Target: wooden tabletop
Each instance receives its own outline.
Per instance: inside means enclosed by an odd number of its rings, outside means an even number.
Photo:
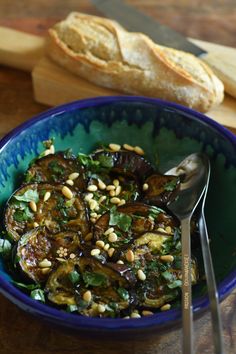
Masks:
[[[171,354],[181,353],[181,329],[173,330],[165,334],[156,333],[155,337],[142,339],[134,338],[127,341],[106,339],[84,338],[79,335],[74,336],[63,332],[23,312],[0,295],[0,354],[50,354],[54,353],[61,354],[116,354],[120,353],[127,354],[154,354],[158,353]],[[126,2],[136,7],[147,14],[187,36],[230,46],[236,47],[236,15],[235,0],[216,1],[212,0],[178,0],[127,0]],[[89,1],[83,0],[72,0],[68,1],[62,0],[20,0],[0,0],[0,25],[14,28],[37,34],[44,35],[48,27],[56,21],[64,17],[71,11],[79,11],[99,15],[99,13]],[[0,67],[0,138],[16,126],[32,116],[48,108],[34,101],[30,75],[10,68]],[[221,303],[226,353],[231,354],[236,353],[236,290]],[[211,319],[208,311],[194,322],[195,336],[195,346],[197,354],[214,353],[211,335]]]

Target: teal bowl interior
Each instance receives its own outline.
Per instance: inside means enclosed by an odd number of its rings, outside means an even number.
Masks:
[[[19,185],[22,174],[27,168],[29,162],[43,150],[42,141],[54,137],[56,150],[64,150],[72,147],[74,153],[82,152],[87,153],[93,149],[98,142],[138,145],[145,150],[147,158],[153,162],[162,172],[177,164],[188,155],[195,152],[204,152],[209,156],[212,170],[206,208],[206,216],[209,233],[211,240],[211,248],[217,283],[222,283],[221,292],[221,297],[228,293],[236,284],[236,222],[235,218],[236,202],[236,146],[235,137],[225,129],[216,123],[200,114],[179,106],[152,99],[147,99],[139,97],[109,97],[79,101],[50,110],[18,127],[1,141],[0,150],[1,161],[0,168],[0,201],[1,213],[3,213],[6,201],[14,190]],[[195,299],[201,297],[206,294],[206,283],[202,282],[193,288],[193,295]],[[10,276],[4,269],[4,262],[0,258],[0,278],[10,282]]]

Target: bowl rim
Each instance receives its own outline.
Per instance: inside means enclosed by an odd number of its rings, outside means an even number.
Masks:
[[[124,319],[98,318],[93,318],[67,313],[32,299],[13,285],[0,274],[0,291],[14,303],[30,312],[67,327],[75,329],[111,331],[118,330],[124,330],[147,329],[153,327],[169,327],[175,322],[179,322],[181,318],[181,309],[174,309],[138,319],[129,319],[129,321],[124,321]],[[171,102],[159,99],[140,96],[132,96],[122,95],[120,96],[110,96],[94,97],[75,101],[51,108],[29,119],[12,130],[0,140],[0,153],[6,144],[10,143],[17,135],[29,128],[39,121],[46,119],[50,116],[54,116],[79,109],[88,108],[107,104],[123,102],[131,102],[148,103],[160,106],[164,108],[171,108],[177,111],[190,115],[192,119],[200,121],[213,128],[231,142],[236,150],[236,136],[223,126],[207,116],[190,108]],[[236,268],[218,285],[219,298],[221,302],[236,286]],[[199,313],[207,309],[209,305],[208,295],[205,295],[193,300],[193,313]]]

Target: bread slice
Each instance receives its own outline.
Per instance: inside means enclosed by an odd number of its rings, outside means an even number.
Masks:
[[[66,19],[56,24],[49,31],[47,46],[47,53],[54,61],[70,71],[100,86],[118,90],[125,93],[156,97],[179,103],[204,112],[208,111],[213,106],[219,104],[223,99],[223,85],[208,66],[193,55],[155,44],[150,38],[141,33],[128,32],[124,28],[114,21],[107,19],[80,13],[73,12]]]

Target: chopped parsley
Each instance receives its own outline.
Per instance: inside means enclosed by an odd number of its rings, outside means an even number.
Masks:
[[[29,189],[27,190],[21,195],[14,195],[14,198],[19,201],[25,202],[29,202],[34,201],[36,203],[38,202],[39,198],[38,191],[36,190]]]
[[[83,281],[85,282],[86,286],[96,286],[94,287],[101,286],[106,286],[108,282],[108,281],[107,277],[103,274],[99,273],[95,273],[89,272],[87,271],[82,274]]]
[[[126,214],[118,212],[116,207],[115,206],[110,209],[110,214],[109,225],[112,226],[116,226],[122,230],[122,231],[127,232],[130,230],[132,223],[132,217]]]
[[[129,292],[124,288],[121,287],[117,289],[117,292],[121,298],[122,299],[126,301],[130,300],[129,299]]]
[[[178,178],[173,178],[171,181],[167,182],[164,186],[165,191],[170,191],[170,192],[174,190],[175,190],[176,187],[178,182]]]
[[[33,298],[35,300],[45,303],[45,298],[44,291],[41,289],[34,289],[36,290],[32,290],[30,294],[31,298]]]
[[[10,242],[6,239],[4,239],[0,238],[0,254],[4,257],[8,257],[11,252],[12,246]]]

